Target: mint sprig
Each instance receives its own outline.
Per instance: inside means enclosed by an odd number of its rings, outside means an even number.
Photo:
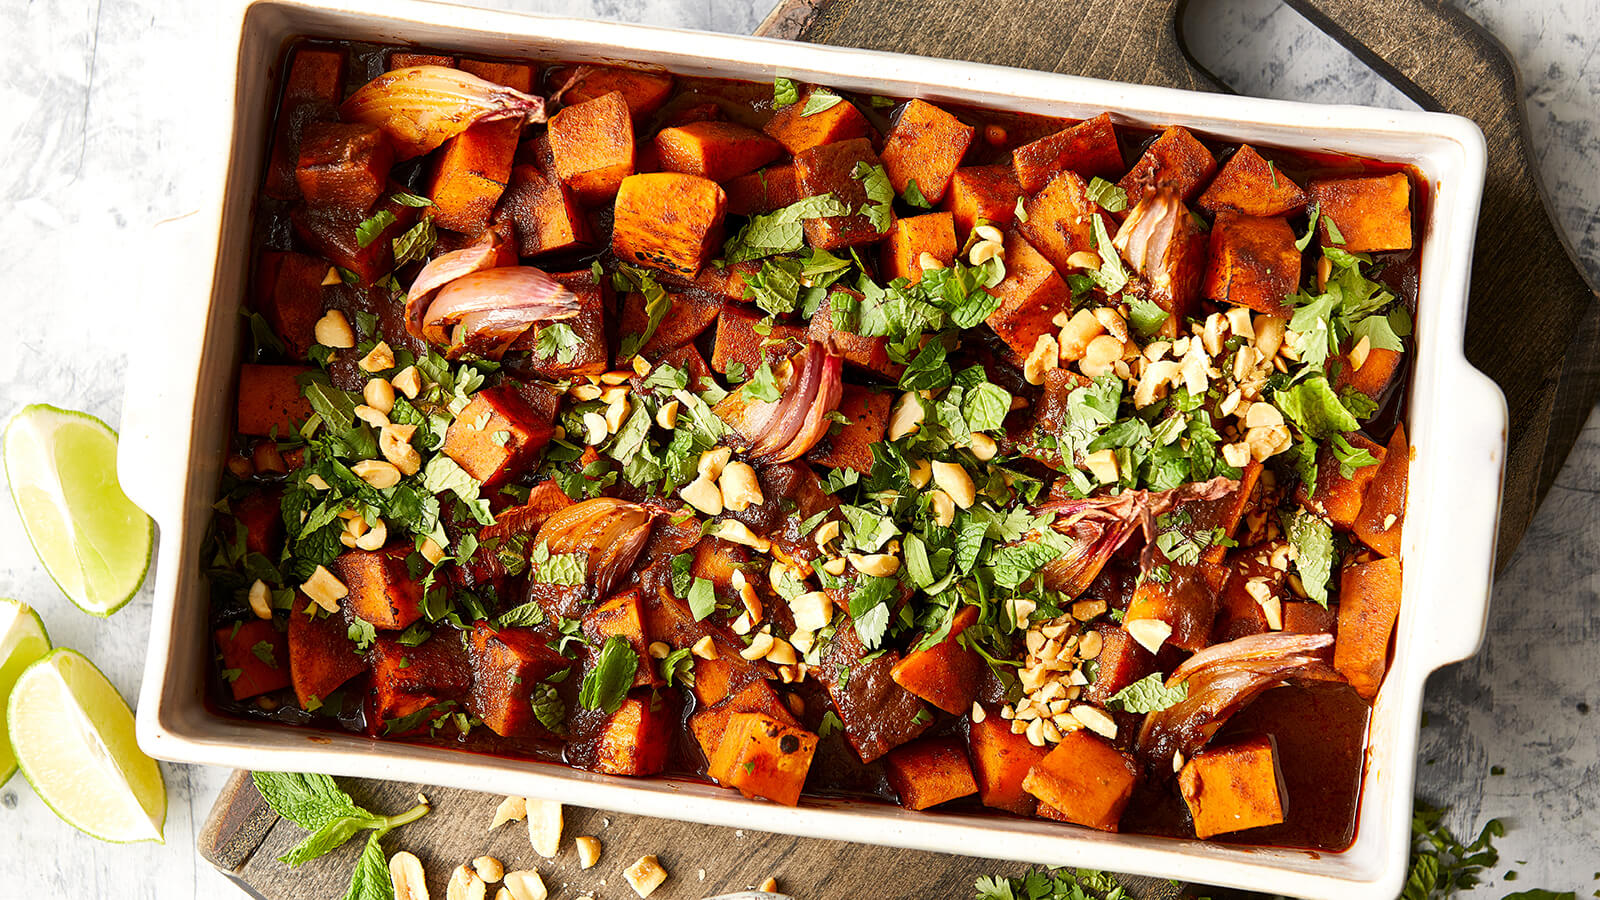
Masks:
[[[252,778],[261,795],[278,814],[312,833],[279,859],[294,868],[333,851],[364,830],[371,832],[353,871],[344,900],[386,900],[393,896],[381,840],[389,831],[419,819],[430,812],[430,806],[421,803],[400,814],[388,816],[373,813],[361,807],[329,776],[317,774],[254,772]]]

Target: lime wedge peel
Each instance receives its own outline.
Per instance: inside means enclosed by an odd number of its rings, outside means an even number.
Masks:
[[[48,635],[38,614],[25,604],[0,597],[0,711],[22,671],[49,652],[51,644]],[[11,750],[4,716],[0,713],[0,786],[4,785],[16,771],[16,762]]]
[[[117,480],[117,434],[97,417],[37,403],[24,408],[13,417],[4,432],[4,464],[13,499],[35,553],[63,593],[88,614],[103,617],[113,614],[135,596],[147,572],[152,554],[154,528],[152,520],[127,497]]]
[[[166,814],[166,791],[158,764],[136,746],[134,715],[115,688],[87,658],[70,649],[56,649],[25,669],[8,700],[6,715],[12,749],[20,769],[37,794],[61,819],[95,838],[112,842],[161,841]]]

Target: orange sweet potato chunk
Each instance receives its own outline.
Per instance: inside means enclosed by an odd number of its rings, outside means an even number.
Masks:
[[[379,628],[397,630],[406,628],[422,616],[422,593],[420,585],[410,578],[403,560],[409,545],[400,544],[380,551],[346,550],[327,567],[350,591],[342,603],[350,613]]]
[[[474,624],[468,647],[473,676],[468,708],[498,735],[510,737],[525,733],[538,723],[530,700],[535,686],[560,670],[570,667],[571,663],[550,647],[543,638],[526,628],[497,629],[481,621]]]
[[[1366,466],[1353,469],[1349,478],[1345,477],[1331,446],[1324,445],[1319,451],[1317,457],[1317,482],[1312,490],[1302,483],[1298,489],[1297,498],[1301,504],[1314,512],[1327,516],[1336,529],[1348,530],[1353,526],[1360,512],[1369,487],[1380,466]],[[1385,455],[1384,448],[1360,434],[1353,433],[1346,436],[1353,447],[1366,450],[1382,463]]]
[[[912,180],[929,204],[938,204],[946,194],[951,178],[972,140],[975,130],[938,106],[914,98],[906,104],[885,140],[882,153],[883,163],[896,192],[903,195]]]
[[[666,72],[609,66],[580,65],[555,69],[550,72],[549,83],[555,87],[566,86],[560,95],[561,102],[568,107],[587,102],[614,92],[620,93],[625,101],[631,118],[636,122],[644,120],[660,109],[670,96],[674,76]]]
[[[533,165],[521,164],[513,167],[508,185],[496,214],[497,220],[508,220],[514,227],[519,255],[529,257],[547,253],[572,250],[593,243],[593,233],[589,222],[572,191],[558,178]]]
[[[1138,779],[1137,766],[1130,757],[1087,730],[1077,730],[1064,735],[1061,742],[1030,770],[1023,782],[1024,789],[1057,812],[1067,821],[1104,831],[1115,832]]]
[[[1295,236],[1286,219],[1249,216],[1225,210],[1217,213],[1209,241],[1209,260],[1204,286],[1205,296],[1220,303],[1242,306],[1273,316],[1288,317],[1293,312],[1284,300],[1299,287],[1301,255],[1295,246]]]
[[[403,717],[443,700],[460,698],[470,690],[473,676],[470,659],[463,642],[454,635],[437,635],[414,647],[407,646],[392,638],[380,635],[369,652],[376,719],[375,724]]]
[[[898,219],[887,234],[882,253],[882,275],[884,279],[906,278],[911,283],[920,282],[924,270],[918,261],[922,253],[929,253],[945,267],[952,265],[957,249],[953,215],[948,212],[939,212]]]
[[[387,67],[390,71],[398,69],[419,66],[439,66],[449,68],[457,68],[457,60],[452,56],[399,51],[394,51],[389,56]]]
[[[833,93],[824,88],[806,86],[800,93],[798,101],[777,111],[764,127],[765,133],[779,141],[792,156],[817,146],[865,137],[871,133],[871,126],[859,110],[849,100],[841,100],[825,110],[803,115],[814,92]]]
[[[1179,786],[1192,818],[1196,836],[1205,839],[1221,834],[1282,823],[1284,819],[1284,805],[1279,789],[1280,780],[1274,745],[1270,737],[1263,736],[1222,747],[1212,747],[1198,753],[1183,766],[1178,775]]]
[[[348,627],[345,617],[336,615],[312,615],[303,611],[310,601],[298,595],[289,617],[287,637],[287,657],[290,674],[298,702],[303,709],[311,710],[351,678],[367,669],[367,665],[356,644],[348,639]]]
[[[959,239],[964,241],[982,219],[1002,230],[1014,220],[1017,200],[1023,192],[1012,167],[1003,164],[960,168],[954,172],[942,206],[952,213]]]
[[[466,234],[477,234],[485,228],[509,182],[522,126],[521,120],[513,118],[478,122],[444,143],[436,156],[427,192],[434,205],[427,210],[438,226]]]
[[[1024,789],[1023,783],[1029,772],[1049,752],[1046,748],[1034,746],[1025,735],[1013,733],[1008,722],[991,709],[982,722],[972,722],[968,733],[969,746],[981,802],[987,806],[1026,816],[1033,815],[1038,806],[1038,800]]]
[[[874,461],[871,446],[883,440],[892,403],[890,394],[846,383],[843,388],[837,411],[849,421],[825,436],[805,457],[814,463],[832,468],[851,468],[865,475],[869,473]]]
[[[216,630],[214,635],[233,698],[239,700],[282,689],[290,685],[291,678],[286,637],[269,620],[253,619]]]
[[[578,375],[593,375],[606,371],[611,360],[607,326],[608,312],[612,307],[612,283],[609,277],[596,278],[588,267],[571,272],[551,273],[552,277],[579,297],[579,314],[565,321],[578,339],[578,346],[569,360],[554,351],[546,355],[530,352],[529,367],[549,379],[558,380]],[[514,343],[512,349],[535,351],[542,326],[534,326]]]
[[[295,175],[301,195],[307,204],[315,206],[337,206],[356,211],[365,211],[379,199],[385,187],[394,158],[393,149],[381,130],[372,125],[321,122],[307,124],[302,135]]]
[[[568,106],[549,119],[547,132],[556,173],[577,195],[582,202],[593,205],[612,200],[624,179],[634,171],[634,135],[628,104],[622,93],[614,91],[583,103]]]
[[[1026,358],[1041,335],[1057,333],[1052,320],[1057,314],[1071,310],[1071,291],[1054,266],[1014,227],[1006,231],[1004,245],[1005,276],[999,284],[987,290],[1002,300],[999,306],[986,322],[1020,358]]]
[[[793,325],[775,324],[767,335],[756,333],[755,327],[764,317],[761,313],[732,306],[724,306],[718,317],[718,327],[713,349],[711,368],[726,375],[730,365],[739,364],[748,379],[765,359],[773,361],[791,356],[803,347],[807,330]]]
[[[716,121],[699,121],[660,130],[654,138],[661,170],[695,175],[719,182],[750,173],[771,162],[784,153],[783,146],[765,134],[736,123]]]
[[[1334,634],[1336,629],[1337,615],[1336,611],[1311,601],[1291,601],[1283,604],[1283,632],[1291,634],[1315,634],[1319,633]]]
[[[734,713],[729,717],[726,735],[721,742],[711,766],[727,776],[725,784],[738,789],[746,797],[767,799],[790,807],[797,804],[817,743],[817,736],[797,727],[785,724],[765,713]]]
[[[889,752],[884,759],[885,776],[897,795],[901,806],[913,810],[923,810],[951,800],[977,793],[978,788],[966,751],[957,737],[927,738],[904,745]]]
[[[620,259],[692,279],[721,245],[727,195],[715,182],[699,176],[668,172],[632,175],[624,179],[616,198],[612,247]]]
[[[1399,559],[1381,558],[1368,563],[1346,566],[1341,573],[1337,632],[1334,650],[1334,668],[1344,676],[1361,697],[1369,701],[1376,697],[1387,667],[1390,638],[1398,617],[1402,587],[1402,565]]]
[[[303,359],[315,342],[315,324],[324,313],[322,282],[327,274],[329,267],[326,261],[301,253],[264,251],[258,265],[254,305],[284,344],[288,355]]]
[[[1076,252],[1095,252],[1094,222],[1097,206],[1088,196],[1086,183],[1076,172],[1065,170],[1050,180],[1043,189],[1024,202],[1026,219],[1018,224],[1017,228],[1032,246],[1059,271],[1071,271],[1074,267],[1067,261]]]
[[[1085,689],[1084,696],[1089,702],[1103,704],[1124,688],[1156,671],[1156,657],[1118,625],[1103,625],[1099,630],[1102,640],[1102,649],[1097,659],[1096,679]]]
[[[1353,252],[1362,252],[1411,249],[1412,243],[1409,179],[1403,172],[1389,175],[1310,181],[1309,190],[1325,220],[1320,220],[1325,244]],[[1325,221],[1330,219],[1344,242],[1334,241]]]
[[[657,774],[666,768],[677,724],[674,706],[658,693],[643,697],[631,696],[625,699],[621,707],[607,718],[596,741],[595,757],[591,766],[594,771],[612,775],[643,776]]]
[[[1177,191],[1185,201],[1192,199],[1217,170],[1216,162],[1210,151],[1182,126],[1173,126],[1166,129],[1148,148],[1141,158],[1117,184],[1126,191],[1130,208],[1155,189],[1167,187]]]
[[[748,261],[736,263],[729,267],[718,266],[714,261],[702,269],[692,282],[698,287],[731,300],[750,302],[746,295],[747,279],[755,275],[760,271],[761,265],[760,261]]]
[[[806,196],[829,194],[852,210],[860,209],[869,201],[863,181],[853,174],[859,164],[874,166],[881,162],[868,139],[860,138],[815,147],[796,153],[795,160],[802,192]],[[805,219],[804,224],[807,241],[814,246],[829,250],[875,242],[883,236],[865,214],[857,212],[846,215]],[[890,208],[886,230],[894,225],[894,214]]]
[[[1390,384],[1404,359],[1403,352],[1380,348],[1371,348],[1358,368],[1346,356],[1345,365],[1340,366],[1335,379],[1335,388],[1339,391],[1351,386],[1377,401]]]
[[[767,213],[796,202],[802,198],[797,171],[792,162],[774,165],[731,179],[724,185],[728,195],[728,213],[749,216]]]
[[[1228,562],[1229,575],[1221,593],[1219,609],[1214,627],[1213,641],[1219,643],[1276,630],[1274,624],[1282,628],[1285,573],[1270,564],[1271,554],[1284,544],[1280,540],[1234,553]],[[1268,614],[1268,608],[1277,603],[1277,620]],[[1258,595],[1269,599],[1265,605],[1258,599]]]
[[[457,65],[460,69],[492,83],[506,86],[525,93],[531,93],[536,75],[534,66],[522,63],[512,63],[466,59],[461,59]]]
[[[718,767],[719,760],[726,764],[732,757],[718,753],[731,733],[728,727],[730,718],[738,713],[759,713],[789,727],[798,728],[799,724],[776,691],[746,663],[747,671],[739,672],[739,664],[744,662],[737,655],[725,652],[721,659],[728,660],[733,673],[727,684],[738,687],[723,687],[720,700],[713,702],[707,698],[718,695],[715,689],[703,696],[700,692],[698,672],[703,659],[696,662],[697,683],[695,689],[700,708],[689,717],[689,727],[708,762],[707,775],[720,783],[727,784],[730,772]]]
[[[819,305],[809,324],[808,335],[811,340],[825,344],[832,343],[847,364],[888,380],[897,380],[906,367],[890,359],[887,352],[888,338],[880,336],[865,336],[837,328],[833,316],[833,298],[848,295],[860,302],[861,296],[849,288],[835,287]]]
[[[964,606],[956,615],[945,638],[925,650],[912,650],[891,669],[891,676],[901,687],[948,713],[960,715],[970,711],[984,666],[980,656],[959,642],[960,633],[977,621],[979,610],[974,606]]]
[[[1250,216],[1269,217],[1286,215],[1304,206],[1309,196],[1306,191],[1266,160],[1251,145],[1241,145],[1225,164],[1197,201],[1202,208],[1218,213],[1226,210]]]
[[[471,475],[489,487],[502,483],[530,461],[548,442],[553,432],[554,406],[546,414],[529,403],[528,399],[508,385],[502,385],[479,392],[448,427],[442,451]]]
[[[693,341],[716,321],[722,306],[722,301],[708,299],[694,294],[670,294],[670,305],[651,337],[638,350],[639,355],[651,360],[658,359],[666,353]],[[644,294],[632,291],[625,299],[619,326],[619,336],[642,335],[648,326],[649,319]]]
[[[237,430],[244,435],[289,437],[311,415],[312,409],[297,380],[300,375],[314,371],[313,367],[290,365],[269,365],[243,364],[240,368],[236,410]]]
[[[276,122],[269,163],[263,187],[264,194],[277,199],[292,200],[298,197],[296,170],[302,136],[310,122],[337,120],[337,106],[342,94],[348,55],[346,50],[321,47],[302,47],[295,50],[290,60]]]
[[[1405,513],[1410,455],[1410,451],[1403,424],[1397,427],[1369,486],[1353,528],[1355,536],[1375,551],[1386,557],[1399,558],[1401,554],[1401,542]]]
[[[647,651],[653,638],[647,630],[644,618],[640,591],[636,588],[610,598],[608,602],[588,612],[583,618],[583,629],[595,646],[601,646],[612,637],[622,637],[633,647],[638,660],[634,681],[634,686],[652,686],[661,683]]]
[[[1123,160],[1109,113],[1102,114],[1017,148],[1013,153],[1013,163],[1017,180],[1023,191],[1030,194],[1038,191],[1062,170],[1072,170],[1084,178],[1116,176],[1124,171]]]

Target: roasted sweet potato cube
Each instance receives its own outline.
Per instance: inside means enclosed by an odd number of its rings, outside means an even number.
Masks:
[[[852,210],[858,210],[869,201],[863,181],[854,175],[857,165],[877,166],[881,161],[866,137],[812,147],[796,153],[795,161],[802,193],[806,196],[829,194]],[[858,212],[840,216],[809,218],[804,221],[805,234],[810,245],[829,250],[875,242],[895,223],[892,208],[887,211],[887,221],[884,231],[880,231],[865,214]]]
[[[1198,753],[1185,764],[1178,774],[1179,786],[1192,818],[1196,836],[1204,840],[1213,836],[1284,822],[1284,813],[1275,748],[1271,738],[1264,736],[1225,746],[1209,748]]]
[[[942,206],[952,213],[958,240],[965,241],[972,231],[982,220],[1004,230],[1014,219],[1017,201],[1022,195],[1022,189],[1012,168],[1003,164],[960,168],[954,172]]]
[[[715,322],[723,304],[694,294],[670,294],[670,306],[649,339],[637,351],[639,355],[651,360],[657,359],[666,353],[692,342]],[[619,326],[619,334],[625,341],[629,336],[642,335],[648,326],[649,319],[644,294],[632,291],[625,300]]]
[[[1096,678],[1084,691],[1084,698],[1092,703],[1103,704],[1124,688],[1156,671],[1156,657],[1121,627],[1114,625],[1102,625],[1099,630],[1102,640],[1102,649],[1097,661]]]
[[[707,101],[683,105],[667,114],[664,124],[668,127],[675,127],[697,122],[712,121],[726,121],[726,116],[722,108],[716,101]]]
[[[724,654],[721,658],[730,660],[730,669],[734,674],[729,683],[738,687],[724,690],[721,701],[713,703],[707,699],[713,692],[700,697],[698,672],[701,659],[696,664],[697,676],[696,693],[701,707],[689,717],[689,727],[708,762],[707,775],[726,785],[729,773],[714,766],[719,757],[719,750],[729,733],[728,723],[731,716],[740,713],[759,713],[787,726],[798,728],[799,723],[770,684],[752,671],[739,674],[738,663],[743,662],[737,655]]]
[[[776,159],[784,153],[782,145],[763,133],[736,123],[716,121],[700,121],[663,129],[657,133],[654,141],[662,171],[691,174],[719,182],[750,173]]]
[[[950,212],[939,212],[898,219],[887,234],[882,255],[882,274],[885,279],[905,278],[912,283],[920,282],[924,270],[919,261],[922,253],[928,253],[942,265],[948,267],[953,263],[957,248],[953,217]]]
[[[628,104],[622,93],[615,91],[585,102],[568,106],[550,118],[547,129],[555,172],[577,195],[582,202],[592,205],[603,203],[615,197],[622,181],[634,171],[634,137]]]
[[[634,122],[643,121],[661,108],[669,97],[673,83],[673,76],[666,72],[610,66],[581,65],[574,67],[551,70],[549,81],[554,86],[568,85],[560,95],[563,105],[570,107],[616,92],[622,94]]]
[[[259,365],[246,363],[240,367],[236,412],[236,425],[239,432],[246,435],[288,437],[311,415],[312,409],[298,380],[299,376],[314,371],[313,367],[290,365]]]
[[[704,267],[692,281],[695,285],[711,293],[733,300],[751,302],[747,295],[747,280],[758,273],[761,268],[761,263],[756,261],[741,262],[725,267],[718,265],[714,261]]]
[[[591,765],[594,771],[614,775],[643,776],[656,774],[665,770],[678,722],[673,707],[663,695],[647,693],[646,697],[632,696],[625,699],[617,711],[609,715],[596,738],[594,759]]]
[[[1081,729],[1064,734],[1061,742],[1030,770],[1023,783],[1024,789],[1055,810],[1067,821],[1104,831],[1115,832],[1138,779],[1137,766],[1129,756],[1089,731]]]
[[[727,775],[725,785],[738,789],[745,797],[767,799],[780,804],[793,806],[797,804],[816,746],[817,736],[807,731],[785,724],[770,716],[760,713],[736,713],[729,717],[726,734],[719,746],[713,767]]]
[[[1247,636],[1283,629],[1284,585],[1286,573],[1270,564],[1271,555],[1285,545],[1281,540],[1234,553],[1227,563],[1229,574],[1222,591],[1214,631],[1214,642],[1220,643]]]
[[[1334,387],[1341,392],[1347,387],[1353,387],[1374,400],[1378,400],[1393,380],[1405,358],[1401,352],[1382,348],[1370,348],[1358,368],[1347,356],[1343,365],[1339,366]]]
[[[379,199],[385,187],[394,158],[394,151],[381,130],[372,125],[325,122],[307,124],[301,138],[296,174],[297,185],[306,204],[317,206],[338,206],[354,211],[365,211]]]
[[[656,363],[670,365],[687,372],[689,379],[688,389],[697,392],[705,391],[715,384],[714,376],[697,347],[690,343],[664,355]]]
[[[697,176],[671,172],[629,175],[617,193],[612,247],[620,259],[692,279],[720,247],[726,210],[726,194],[716,182]]]
[[[1153,141],[1140,159],[1117,184],[1126,191],[1130,208],[1152,191],[1161,188],[1169,188],[1178,192],[1184,201],[1192,199],[1217,170],[1217,164],[1210,151],[1185,128],[1172,125]]]
[[[547,253],[573,250],[594,243],[592,227],[572,191],[558,178],[533,165],[513,166],[510,183],[502,197],[495,217],[509,221],[514,225],[519,255],[532,257]]]
[[[1390,175],[1320,180],[1311,181],[1308,187],[1323,219],[1319,219],[1324,243],[1351,252],[1362,252],[1411,249],[1412,244],[1409,178],[1403,172]],[[1335,240],[1327,225],[1329,220],[1343,241]]]
[[[915,181],[920,192],[930,204],[938,204],[946,194],[951,178],[972,140],[976,130],[939,107],[917,98],[906,103],[885,139],[882,155],[884,166],[897,193],[904,195],[910,183]]]
[[[1006,231],[1004,246],[1005,278],[988,291],[1002,301],[986,322],[1020,358],[1026,358],[1041,335],[1055,335],[1059,328],[1052,323],[1055,315],[1071,310],[1071,291],[1054,266],[1014,227]]]
[[[1341,574],[1337,630],[1334,652],[1334,667],[1355,689],[1362,698],[1371,701],[1376,697],[1387,667],[1390,638],[1398,617],[1402,588],[1402,565],[1399,559],[1381,558],[1367,563],[1345,566]]]
[[[508,118],[477,122],[446,142],[436,155],[427,193],[434,205],[427,210],[438,226],[467,234],[477,234],[485,228],[509,182],[523,123],[520,119]]]
[[[298,195],[296,171],[302,135],[309,122],[337,120],[337,106],[342,94],[348,55],[346,49],[321,46],[303,46],[294,50],[290,59],[278,112],[269,163],[262,191],[270,197],[282,200],[294,200]]]
[[[694,556],[690,566],[690,575],[710,581],[718,594],[730,597],[734,595],[733,577],[736,571],[743,570],[749,575],[754,575],[758,566],[752,565],[752,554],[748,548],[716,537],[708,537],[701,540],[694,548]]]
[[[344,583],[349,592],[343,605],[350,613],[379,628],[395,630],[406,628],[422,616],[422,593],[420,585],[410,577],[403,560],[409,547],[401,544],[380,551],[347,550],[328,565],[329,570]]]
[[[819,305],[809,324],[808,333],[810,340],[825,344],[832,343],[847,364],[891,381],[897,380],[906,367],[890,359],[887,350],[888,338],[880,336],[864,336],[836,327],[833,312],[834,298],[847,294],[859,302],[861,296],[849,288],[835,287]]]
[[[1284,216],[1304,206],[1309,196],[1301,187],[1266,160],[1250,145],[1241,145],[1225,164],[1197,201],[1202,208],[1217,213],[1227,210],[1249,216],[1265,217]]]
[[[806,330],[793,325],[775,324],[767,335],[759,334],[753,329],[764,317],[761,313],[731,306],[724,306],[718,317],[718,328],[713,348],[711,367],[717,372],[727,374],[730,365],[738,363],[747,378],[757,370],[765,359],[773,361],[791,356],[805,345]]]
[[[917,697],[898,685],[890,675],[900,655],[891,649],[871,658],[852,627],[839,627],[816,670],[818,679],[829,692],[849,743],[864,763],[870,763],[895,747],[914,739],[932,725],[933,717]]]
[[[324,313],[323,282],[329,270],[328,262],[300,253],[267,251],[262,253],[258,267],[254,305],[284,344],[288,356],[303,359],[315,342],[314,325]]]
[[[1048,752],[1046,748],[1034,746],[1024,734],[1012,733],[1009,722],[990,710],[981,722],[971,722],[968,735],[969,747],[981,802],[986,806],[1009,811],[1021,815],[1033,815],[1038,805],[1038,800],[1024,789],[1023,783],[1028,773]]]
[[[1283,604],[1283,632],[1291,634],[1315,634],[1319,633],[1334,634],[1336,630],[1336,612],[1318,603],[1307,601],[1291,601]]]
[[[639,589],[635,588],[618,595],[586,614],[583,619],[583,629],[596,646],[603,645],[610,637],[622,637],[633,647],[638,659],[638,664],[633,683],[636,686],[653,686],[661,683],[646,649],[653,639],[646,630]]]
[[[1293,312],[1284,300],[1299,286],[1301,255],[1295,246],[1295,236],[1286,219],[1249,216],[1225,210],[1217,213],[1209,240],[1209,260],[1204,286],[1205,296],[1220,303],[1246,307],[1272,316],[1287,317]]]
[[[369,653],[376,718],[385,722],[412,714],[438,702],[463,697],[470,689],[473,675],[466,648],[456,633],[439,633],[413,648],[382,635],[374,642]]]
[[[954,715],[966,714],[970,709],[977,692],[979,678],[984,668],[983,660],[959,641],[960,634],[978,619],[977,606],[964,606],[955,616],[947,636],[927,649],[913,649],[891,669],[891,676],[897,684],[931,704]]]
[[[1074,253],[1095,251],[1094,220],[1098,206],[1088,196],[1086,182],[1076,173],[1066,169],[1049,181],[1044,188],[1024,202],[1026,219],[1015,226],[1029,243],[1060,272],[1071,271],[1075,268],[1068,260]]]
[[[545,640],[530,629],[520,628],[497,629],[482,621],[475,623],[468,648],[473,676],[468,708],[497,734],[509,737],[526,733],[537,721],[531,701],[533,687],[556,673],[571,666],[571,662],[549,647]]]
[[[821,145],[841,142],[864,137],[871,133],[871,126],[858,109],[847,100],[840,100],[827,109],[803,115],[815,92],[833,93],[827,89],[807,85],[800,93],[798,101],[777,111],[764,127],[766,133],[780,142],[790,154],[798,156],[802,152]]]
[[[512,350],[530,350],[529,368],[550,379],[559,380],[578,375],[595,375],[608,370],[611,358],[607,326],[608,310],[612,308],[610,278],[606,276],[596,279],[591,269],[586,268],[574,272],[552,273],[552,277],[579,297],[579,314],[564,321],[578,341],[568,357],[558,349],[544,356],[537,352],[538,337],[544,326],[533,327],[512,345]]]
[[[282,689],[292,683],[286,636],[270,620],[252,619],[219,629],[215,633],[225,680],[229,683],[233,699],[240,700]]]
[[[808,461],[832,468],[851,468],[865,475],[869,473],[873,464],[872,445],[883,440],[892,403],[892,395],[847,383],[843,388],[837,411],[849,421],[836,431],[830,428],[829,432],[807,455]]]
[[[921,810],[955,799],[978,793],[978,786],[964,748],[958,738],[944,737],[919,740],[892,750],[884,757],[884,767],[887,780],[898,796],[900,805],[908,809]]]
[[[1043,188],[1048,181],[1064,170],[1074,171],[1086,180],[1095,176],[1110,177],[1120,174],[1125,168],[1109,113],[1103,113],[1056,133],[1041,138],[1013,150],[1013,166],[1022,191],[1031,194]]]
[[[536,74],[535,68],[529,64],[488,61],[472,59],[461,59],[458,64],[459,68],[492,83],[506,86],[525,93],[532,93]]]
[[[1317,454],[1317,482],[1311,490],[1304,482],[1298,487],[1297,500],[1304,506],[1313,511],[1326,516],[1337,529],[1348,530],[1353,526],[1359,514],[1369,487],[1380,466],[1366,466],[1353,469],[1349,477],[1345,477],[1331,446],[1325,444]],[[1346,436],[1352,446],[1368,451],[1381,463],[1385,455],[1384,448],[1362,435],[1353,433]]]
[[[282,549],[284,534],[284,526],[280,508],[282,491],[274,489],[261,489],[232,502],[230,508],[235,521],[245,529],[245,548],[248,553],[258,553],[276,560]]]
[[[446,55],[417,53],[405,51],[395,51],[390,54],[387,64],[388,70],[392,71],[397,69],[418,66],[438,66],[448,68],[456,68],[458,64],[455,57]]]
[[[290,221],[297,237],[334,265],[348,270],[355,275],[362,285],[371,285],[393,269],[393,240],[403,234],[417,222],[419,210],[395,201],[391,196],[381,200],[371,214],[376,215],[380,210],[389,213],[394,220],[364,244],[358,227],[368,218],[367,212],[353,211],[339,207],[298,207],[290,213]]]
[[[1368,488],[1359,513],[1353,527],[1354,535],[1384,557],[1399,558],[1401,554],[1401,540],[1405,514],[1410,454],[1403,424],[1397,426],[1388,446]]]
[[[368,666],[356,644],[349,639],[347,620],[341,615],[313,615],[302,611],[309,603],[302,596],[296,602],[289,618],[287,637],[287,658],[293,686],[301,708],[312,711],[321,706],[322,701],[356,675],[367,670]]]
[[[698,704],[702,709],[717,704],[730,695],[735,689],[735,680],[742,671],[729,656],[720,655],[715,659],[703,659],[696,656],[693,660],[694,683],[691,687]]]
[[[442,451],[475,478],[487,485],[499,485],[529,462],[548,442],[553,432],[553,408],[548,416],[535,409],[526,398],[506,384],[480,391],[452,422],[447,431]]]
[[[1155,551],[1155,566],[1170,566],[1171,577],[1164,582],[1146,580],[1139,583],[1130,599],[1123,624],[1150,619],[1161,621],[1172,629],[1164,643],[1194,653],[1209,645],[1220,602],[1218,595],[1228,574],[1223,566],[1202,561],[1195,565],[1185,565],[1173,562],[1161,552]]]
[[[748,216],[766,213],[789,205],[802,199],[797,171],[793,163],[782,163],[731,179],[724,185],[728,195],[728,213]]]

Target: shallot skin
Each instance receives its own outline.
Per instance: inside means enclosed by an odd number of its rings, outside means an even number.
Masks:
[[[496,118],[517,117],[531,123],[545,122],[545,104],[543,98],[490,82],[463,70],[441,66],[425,65],[400,68],[384,73],[356,90],[340,107],[341,117],[346,121],[373,125],[384,131],[393,143],[397,159],[405,160],[428,153],[477,122]]]

